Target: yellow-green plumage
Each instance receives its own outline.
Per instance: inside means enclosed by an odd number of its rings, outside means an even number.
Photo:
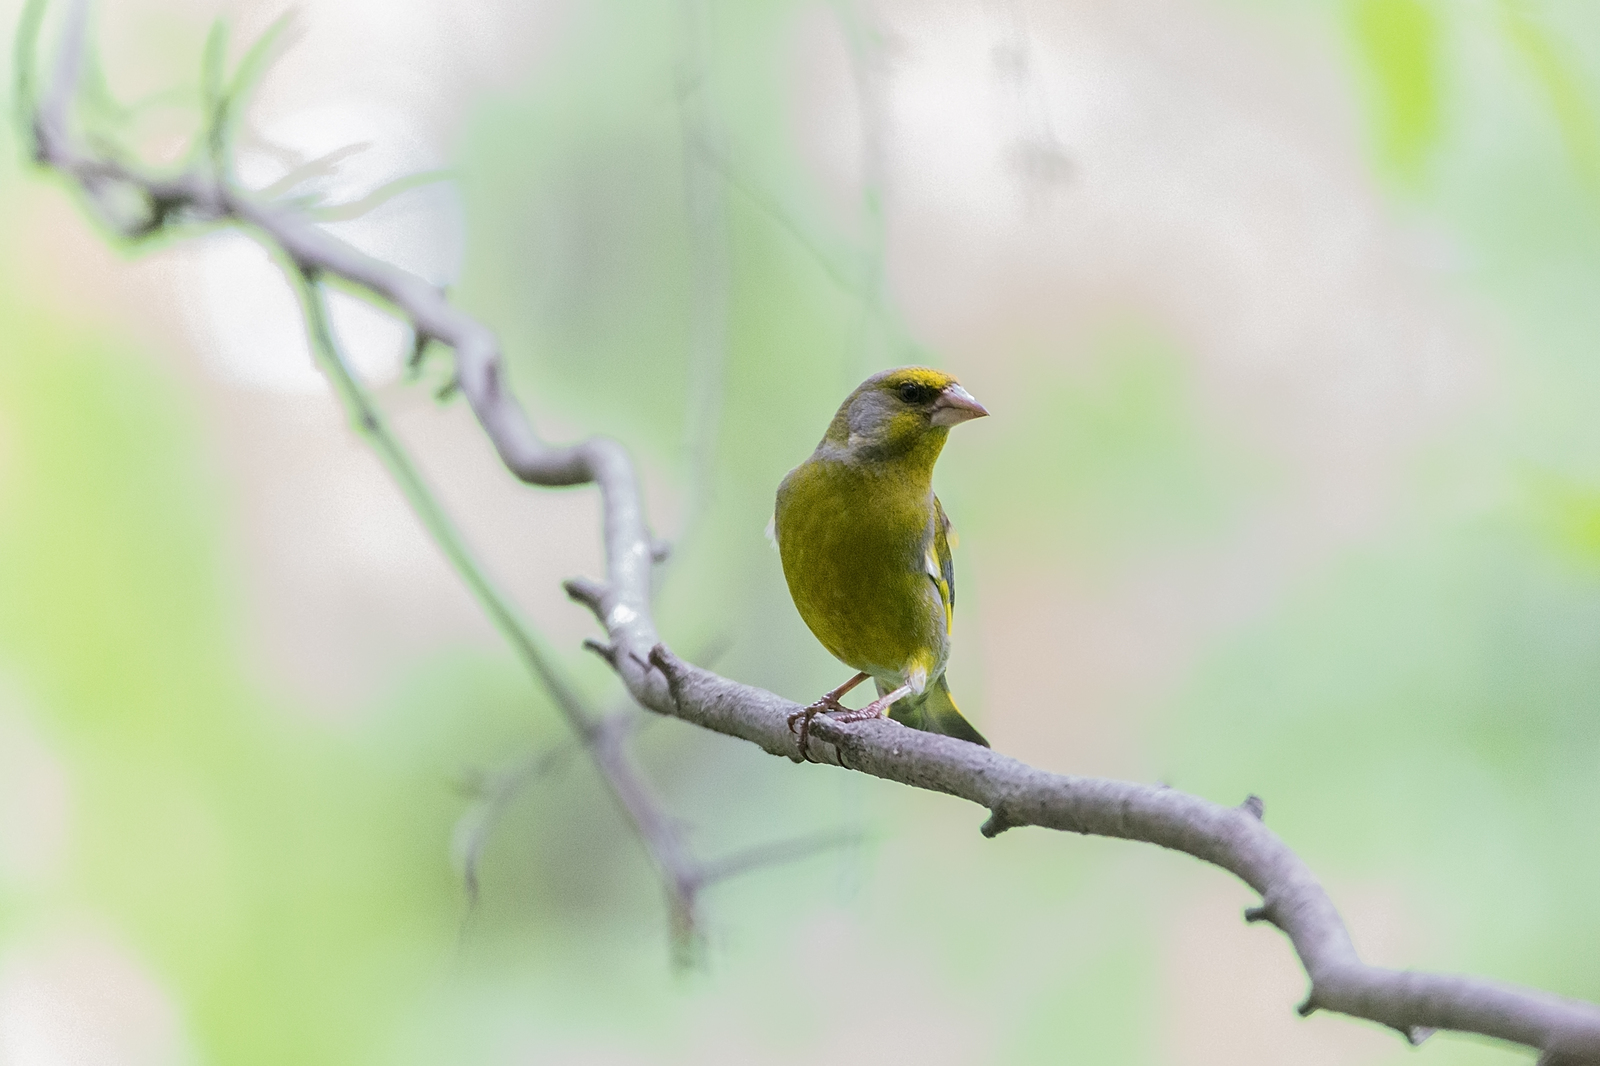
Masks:
[[[890,707],[890,717],[914,727],[986,744],[956,708],[943,677],[949,653],[954,587],[947,520],[932,488],[932,471],[953,423],[986,413],[949,375],[924,368],[902,368],[872,377],[846,399],[814,454],[782,480],[777,496],[773,527],[790,591],[801,616],[827,650],[845,664],[874,677],[880,696],[908,684],[913,691]]]

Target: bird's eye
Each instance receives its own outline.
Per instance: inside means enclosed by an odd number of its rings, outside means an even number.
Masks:
[[[923,403],[930,399],[929,393],[933,391],[926,386],[911,381],[898,387],[897,392],[898,397],[902,402],[913,405]]]

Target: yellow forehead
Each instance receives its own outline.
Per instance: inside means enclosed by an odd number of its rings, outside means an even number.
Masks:
[[[891,389],[910,383],[932,387],[937,390],[942,390],[957,381],[951,374],[930,368],[913,366],[894,369],[880,374],[877,379],[880,383]]]

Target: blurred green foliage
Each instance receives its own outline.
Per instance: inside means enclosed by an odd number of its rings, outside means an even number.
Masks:
[[[1421,0],[1355,0],[1352,12],[1353,36],[1371,72],[1373,85],[1372,122],[1383,163],[1399,176],[1413,183],[1421,180],[1429,152],[1437,144],[1441,131],[1438,45],[1439,30],[1430,6]]]
[[[976,442],[961,441],[946,460],[954,481],[961,475],[989,480],[988,492],[997,497],[1024,500],[1031,520],[1017,524],[1010,508],[980,506],[969,508],[960,528],[1013,542],[1015,549],[1033,556],[1070,544],[1074,556],[1125,565],[1147,553],[1217,536],[1239,513],[1244,502],[1273,482],[1265,458],[1236,438],[1230,427],[1205,409],[1196,392],[1194,356],[1144,322],[1114,321],[1082,340],[1074,352],[1025,352],[1018,358],[1039,363],[1015,409]],[[1049,470],[1049,492],[1039,490],[1039,470]],[[1007,461],[1020,453],[1031,457],[1026,465]]]

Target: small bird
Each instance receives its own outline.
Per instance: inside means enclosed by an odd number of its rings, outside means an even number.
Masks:
[[[945,682],[955,595],[950,523],[932,489],[932,471],[952,426],[989,413],[949,374],[923,367],[902,367],[871,376],[845,399],[813,454],[784,478],[777,491],[773,531],[792,598],[802,618],[827,651],[859,673],[788,719],[804,756],[812,719],[821,712],[842,723],[886,716],[905,725],[987,746],[987,740],[960,714]],[[879,697],[857,711],[844,707],[839,699],[869,677],[875,681]]]

